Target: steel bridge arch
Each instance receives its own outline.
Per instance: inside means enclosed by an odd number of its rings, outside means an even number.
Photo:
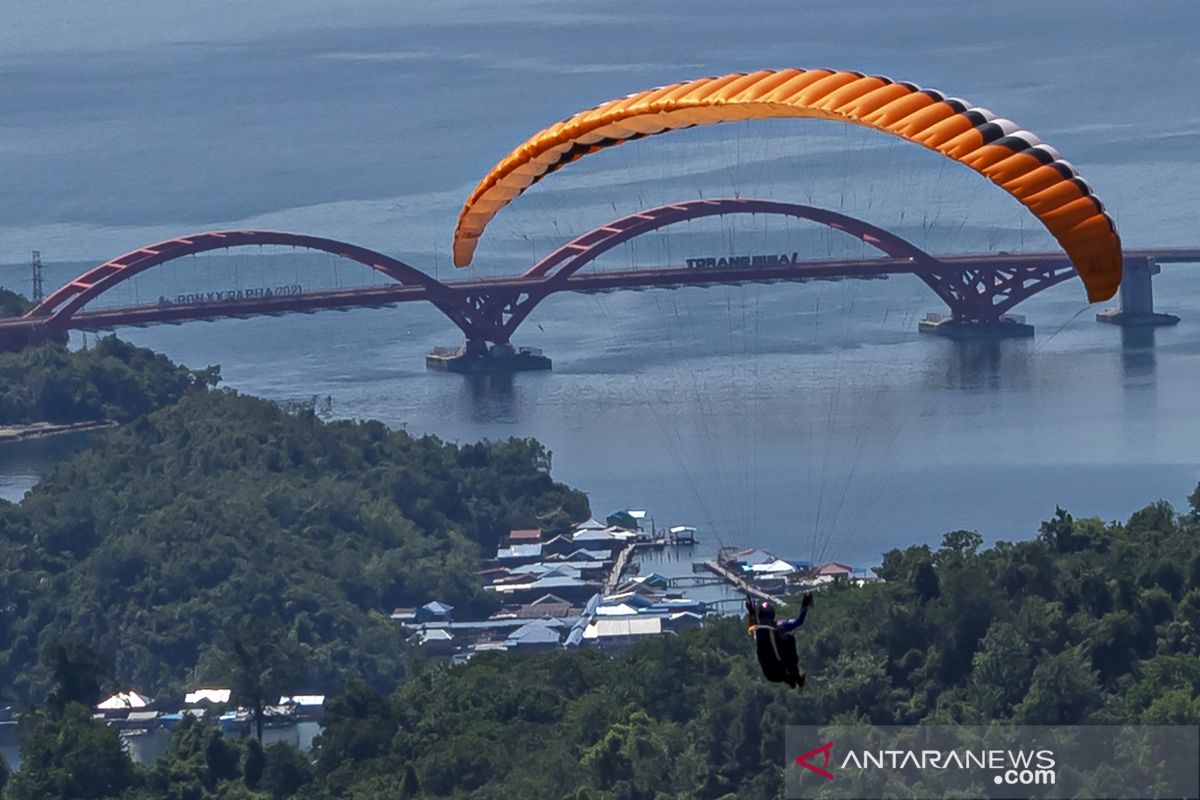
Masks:
[[[718,198],[665,205],[637,212],[605,224],[577,237],[548,255],[524,273],[523,277],[568,277],[609,250],[633,238],[676,223],[713,216],[736,214],[765,214],[790,217],[815,222],[855,237],[890,257],[911,260],[918,264],[936,264],[935,258],[911,243],[888,231],[856,218],[833,211],[812,206],[771,200],[735,198]]]
[[[911,270],[948,304],[954,299],[947,287],[933,272],[939,261],[915,245],[888,231],[859,219],[833,211],[812,206],[771,200],[739,198],[715,198],[668,204],[640,211],[612,221],[579,236],[547,255],[523,274],[522,278],[540,278],[545,280],[537,289],[514,296],[475,299],[477,315],[489,319],[493,341],[507,342],[518,327],[547,295],[562,289],[571,276],[606,252],[636,237],[673,224],[694,219],[735,214],[768,214],[812,221],[855,237],[889,257],[909,262]]]
[[[247,230],[243,231],[214,231],[175,238],[140,248],[98,265],[61,287],[24,315],[25,319],[41,322],[50,328],[65,328],[72,315],[89,302],[115,286],[153,267],[189,255],[234,247],[261,245],[281,245],[329,253],[367,266],[404,285],[423,287],[430,291],[432,301],[441,308],[443,284],[419,270],[396,259],[366,248],[332,239],[280,231]],[[447,312],[453,321],[457,321],[454,315]]]

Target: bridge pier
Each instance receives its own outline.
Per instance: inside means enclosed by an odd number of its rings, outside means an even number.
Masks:
[[[1121,305],[1119,309],[1107,309],[1097,314],[1096,318],[1100,322],[1127,327],[1166,326],[1174,325],[1180,322],[1180,317],[1154,311],[1152,276],[1161,272],[1161,268],[1157,262],[1149,258],[1127,258],[1124,267],[1124,273],[1120,288]]]
[[[951,316],[930,312],[918,324],[918,330],[922,333],[934,334],[955,340],[987,340],[1034,337],[1035,332],[1034,326],[1025,323],[1024,318],[1018,315],[1002,315],[994,320],[957,319]]]
[[[426,356],[426,367],[432,370],[465,374],[503,374],[524,371],[551,370],[552,360],[545,356],[540,349],[525,347],[515,348],[509,343],[491,343],[481,338],[468,338],[460,348],[456,349],[440,347],[436,348]]]

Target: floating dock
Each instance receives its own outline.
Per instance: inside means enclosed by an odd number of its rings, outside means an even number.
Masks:
[[[1096,314],[1096,318],[1098,322],[1125,327],[1160,327],[1177,325],[1181,320],[1180,316],[1158,312],[1133,312],[1120,309],[1106,309]]]

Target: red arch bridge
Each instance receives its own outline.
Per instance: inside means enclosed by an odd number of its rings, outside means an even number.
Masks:
[[[933,256],[896,235],[858,219],[829,210],[778,201],[732,198],[691,201],[648,209],[613,221],[569,241],[517,277],[442,282],[401,261],[362,247],[325,238],[277,231],[214,231],[160,242],[109,260],[66,283],[22,317],[0,320],[0,351],[14,351],[77,330],[90,331],[154,324],[389,305],[417,301],[431,302],[463,332],[467,345],[454,355],[431,356],[433,366],[473,371],[473,366],[501,363],[489,356],[521,356],[510,345],[514,332],[540,302],[553,293],[806,280],[817,278],[858,278],[910,274],[923,281],[948,306],[949,315],[922,323],[923,329],[958,337],[1030,335],[1033,329],[1006,316],[1017,304],[1036,293],[1074,277],[1075,271],[1064,253]],[[281,245],[320,251],[364,264],[392,280],[383,286],[274,295],[89,310],[86,305],[118,284],[165,262],[202,252],[251,245]],[[686,266],[585,273],[581,269],[609,250],[640,235],[686,220],[732,214],[778,215],[814,222],[857,238],[879,252],[879,258],[762,263],[730,258],[712,263],[696,260]],[[1121,310],[1099,314],[1102,320],[1128,325],[1173,324],[1179,318],[1154,312],[1150,276],[1167,262],[1200,262],[1199,249],[1126,250]]]

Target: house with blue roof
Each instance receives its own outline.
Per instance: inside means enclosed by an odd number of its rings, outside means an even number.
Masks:
[[[559,631],[540,620],[535,620],[514,631],[504,642],[506,649],[521,652],[536,652],[557,649],[560,645],[561,639]]]
[[[503,566],[513,566],[534,563],[540,560],[542,556],[542,544],[518,544],[497,550],[496,561]]]
[[[577,549],[578,546],[574,544],[573,539],[569,536],[560,534],[547,541],[542,543],[542,553],[544,557],[566,555]]]
[[[452,622],[452,618],[453,606],[437,601],[432,601],[417,609],[415,613],[415,622],[421,624],[435,622],[442,622],[447,623]]]

